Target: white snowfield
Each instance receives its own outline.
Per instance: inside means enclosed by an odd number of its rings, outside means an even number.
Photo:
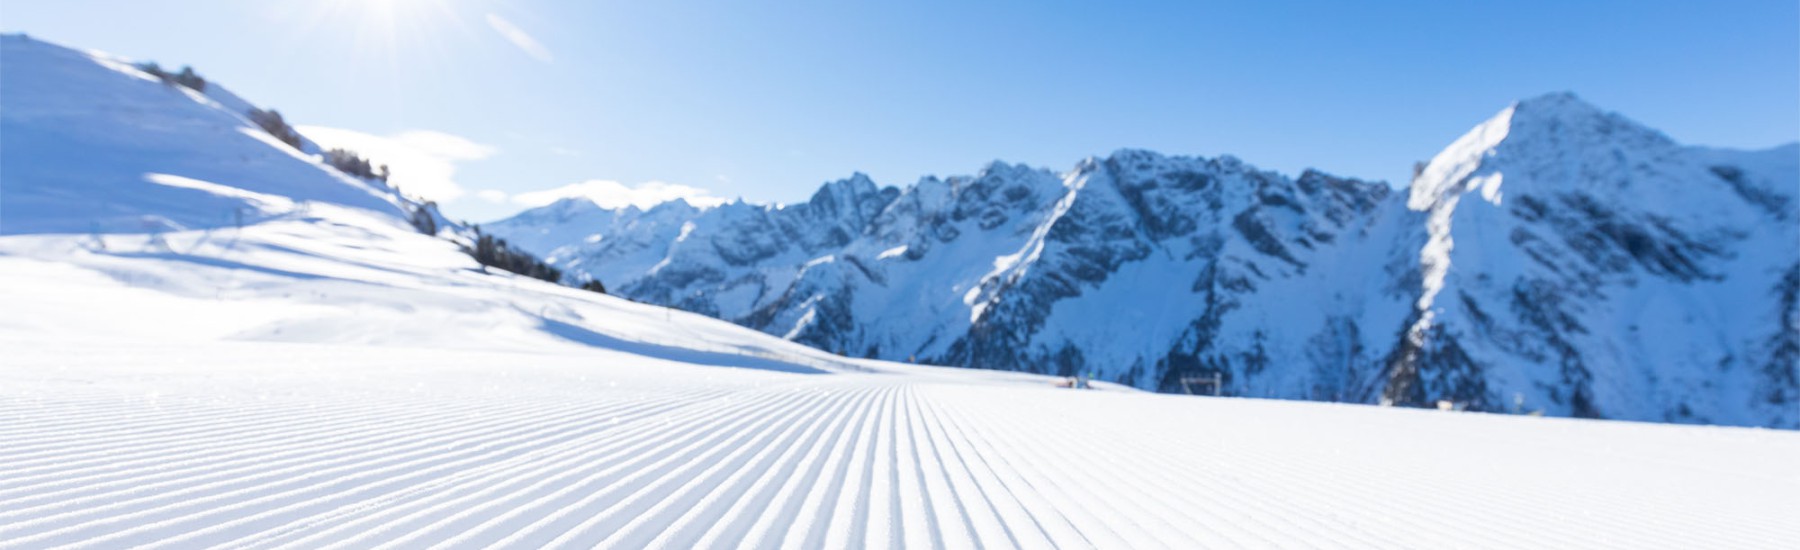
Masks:
[[[0,548],[954,547],[1793,548],[1800,532],[1800,432],[1567,420],[1294,402],[1155,395],[1108,386],[1096,391],[1057,389],[1044,377],[844,359],[731,324],[477,268],[448,241],[414,232],[383,193],[260,139],[224,104],[145,80],[125,66],[16,37],[3,42],[0,171],[0,349]],[[205,124],[168,124],[182,109],[206,114]]]
[[[141,252],[146,236],[106,235],[109,253],[86,249],[90,236],[0,236],[0,302],[8,313],[0,340],[0,548],[725,547],[1548,547],[1791,548],[1800,533],[1800,434],[1787,431],[1551,419],[1292,402],[1055,389],[1042,377],[840,359],[724,322],[512,277],[479,274],[441,243],[396,227],[270,222],[204,245],[201,231],[163,235],[173,253]]]
[[[278,343],[129,344],[8,338],[0,390],[0,546],[23,548],[621,547],[968,547],[1791,548],[1800,537],[1800,436],[1776,431],[1531,418],[1307,403],[1050,389],[1043,385],[903,374],[798,374],[690,365],[604,350],[549,355]]]

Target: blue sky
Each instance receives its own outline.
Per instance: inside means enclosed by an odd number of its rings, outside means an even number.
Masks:
[[[412,188],[444,198],[449,214],[478,221],[498,218],[561,193],[588,193],[619,202],[694,195],[782,203],[803,200],[822,182],[862,171],[884,184],[905,185],[926,174],[971,173],[994,158],[1062,169],[1085,157],[1133,146],[1172,154],[1233,155],[1290,174],[1306,168],[1403,184],[1414,160],[1427,159],[1463,132],[1516,99],[1565,89],[1694,144],[1760,149],[1800,139],[1800,7],[1793,0],[1516,2],[764,2],[457,0],[64,0],[6,3],[0,10],[0,28],[74,46],[195,68],[254,102],[281,110],[289,119],[411,171]]]

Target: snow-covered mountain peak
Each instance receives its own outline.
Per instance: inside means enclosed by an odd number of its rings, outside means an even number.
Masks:
[[[526,211],[533,217],[556,221],[566,221],[593,214],[605,209],[589,197],[565,197],[545,206]],[[627,205],[617,211],[622,213],[635,212],[638,208],[634,205]]]
[[[1408,207],[1414,210],[1426,210],[1446,200],[1453,200],[1469,190],[1470,179],[1485,158],[1492,155],[1496,147],[1510,135],[1513,117],[1520,105],[1514,103],[1461,136],[1431,159],[1423,168],[1417,171],[1411,184]],[[1492,183],[1497,191],[1498,180]]]
[[[847,177],[827,182],[821,186],[814,196],[837,194],[858,194],[874,191],[877,187],[874,181],[865,173],[858,171]]]
[[[1169,162],[1172,157],[1150,150],[1131,148],[1118,149],[1102,158],[1096,160],[1096,164],[1114,170],[1139,171],[1152,170]]]
[[[1672,143],[1674,142],[1660,132],[1617,113],[1605,110],[1584,100],[1571,92],[1557,92],[1518,101],[1511,106],[1512,115],[1506,118],[1514,139],[1550,139],[1599,141],[1611,139],[1656,140]]]
[[[1455,197],[1478,190],[1483,200],[1498,204],[1506,192],[1560,192],[1564,186],[1579,185],[1584,191],[1607,192],[1594,186],[1610,187],[1620,190],[1643,178],[1627,177],[1632,172],[1643,172],[1681,153],[1683,147],[1664,134],[1618,114],[1601,109],[1566,91],[1518,101],[1475,127],[1437,155],[1418,172],[1411,187],[1410,207],[1418,211],[1453,204]]]
[[[1783,426],[1795,425],[1792,360],[1748,360],[1800,347],[1773,327],[1799,316],[1786,304],[1750,312],[1705,311],[1681,304],[1796,302],[1794,246],[1794,220],[1796,148],[1749,153],[1681,147],[1662,134],[1565,93],[1516,102],[1470,130],[1421,168],[1408,195],[1368,182],[1310,170],[1292,178],[1228,156],[1195,157],[1124,148],[1060,172],[995,160],[969,175],[924,178],[904,189],[882,188],[860,174],[825,185],[807,202],[781,207],[729,207],[652,222],[641,219],[593,229],[606,237],[558,259],[570,274],[592,273],[631,298],[703,312],[823,349],[862,356],[1068,375],[1081,372],[1145,388],[1183,392],[1183,381],[1219,375],[1228,394],[1430,405],[1442,400],[1489,411],[1520,403],[1555,414]],[[1676,389],[1713,382],[1733,387],[1700,394]],[[1759,397],[1744,389],[1759,385],[1776,389]]]
[[[1002,178],[1015,179],[1023,174],[1039,171],[1035,168],[1024,164],[1010,163],[1000,159],[995,159],[985,164],[975,175],[975,179],[990,178]]]
[[[855,172],[850,177],[825,183],[813,194],[807,203],[817,208],[828,209],[834,211],[853,211],[870,197],[879,195],[883,192],[870,177],[861,172]]]
[[[1572,416],[1642,415],[1665,420],[1790,425],[1796,423],[1794,351],[1792,283],[1797,277],[1793,200],[1775,182],[1794,181],[1793,163],[1764,162],[1780,156],[1685,147],[1662,133],[1562,92],[1518,102],[1464,135],[1423,168],[1413,183],[1408,208],[1425,212],[1418,263],[1421,280],[1413,326],[1391,365],[1386,397],[1400,403],[1422,403],[1445,394],[1476,401],[1501,398],[1491,384],[1549,389],[1514,392],[1524,400],[1546,401]],[[1718,388],[1691,394],[1671,388],[1710,386],[1720,380]],[[1528,364],[1499,378],[1487,373]]]
[[[1604,159],[1591,158],[1609,156],[1621,161],[1655,161],[1655,157],[1670,154],[1681,146],[1663,133],[1616,113],[1603,110],[1569,93],[1558,93],[1520,101],[1513,108],[1506,144],[1513,156],[1536,158],[1541,164],[1591,162]],[[1586,155],[1590,158],[1574,158],[1575,153]],[[1625,159],[1626,155],[1639,158]]]
[[[1584,100],[1572,91],[1559,91],[1514,101],[1513,106],[1527,111],[1554,118],[1578,118],[1604,116],[1608,114],[1596,106]]]

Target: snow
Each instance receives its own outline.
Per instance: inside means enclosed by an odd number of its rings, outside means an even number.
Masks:
[[[1788,432],[1545,419],[1303,403],[1058,390],[1043,384],[1004,384],[955,373],[810,375],[698,366],[599,349],[550,354],[253,342],[93,344],[10,333],[0,339],[12,353],[0,382],[0,546],[303,547],[427,546],[702,547],[1006,546],[1193,547],[1201,546],[1778,548],[1800,536],[1800,478],[1790,468],[1800,453],[1800,437]]]
[[[1451,235],[1452,222],[1457,203],[1468,188],[1478,188],[1490,203],[1498,205],[1499,189],[1502,178],[1500,174],[1474,177],[1482,162],[1509,134],[1516,106],[1508,108],[1471,130],[1433,158],[1411,185],[1408,206],[1412,210],[1429,212],[1426,223],[1429,239],[1418,255],[1423,276],[1422,291],[1416,307],[1426,313],[1409,332],[1420,334],[1430,326],[1432,305],[1442,288],[1449,269],[1454,240]]]
[[[862,175],[824,185],[810,202],[777,209],[725,207],[684,219],[697,227],[681,241],[712,246],[669,246],[675,219],[642,225],[569,220],[633,245],[564,248],[556,258],[575,271],[593,270],[626,297],[703,312],[817,347],[888,359],[1051,373],[1086,372],[1146,389],[1174,390],[1178,371],[1224,371],[1230,395],[1380,402],[1387,391],[1407,388],[1417,361],[1427,396],[1399,397],[1400,404],[1428,406],[1445,397],[1485,411],[1505,411],[1516,395],[1547,414],[1793,428],[1800,417],[1781,332],[1795,317],[1773,291],[1797,258],[1793,190],[1800,145],[1753,153],[1694,148],[1567,94],[1552,94],[1511,105],[1467,133],[1425,165],[1407,193],[1388,193],[1386,185],[1313,173],[1290,179],[1232,158],[1169,157],[1148,151],[1122,150],[1060,173],[995,162],[972,177],[926,178],[889,196]],[[1704,275],[1670,273],[1656,258],[1670,256]],[[1666,307],[1632,309],[1643,299],[1672,300]],[[845,261],[828,268],[812,261],[825,256]],[[517,219],[543,221],[536,210]]]
[[[669,250],[674,250],[677,245],[686,242],[697,226],[691,221],[683,223],[680,228],[679,233],[674,239],[669,246]],[[649,268],[647,273],[654,274],[659,272],[670,264],[672,255],[666,256]]]
[[[993,270],[981,277],[977,287],[964,297],[964,302],[971,306],[971,324],[978,322],[986,308],[998,299],[998,289],[1010,282],[1022,278],[1043,252],[1048,234],[1057,221],[1067,214],[1085,186],[1087,180],[1077,173],[1066,176],[1064,182],[1067,192],[1061,196],[1041,223],[1036,226],[1020,248],[1013,253],[995,257],[992,263]],[[984,172],[1011,168],[997,161]],[[1024,167],[1019,167],[1018,172],[1025,172]]]
[[[710,318],[480,269],[452,242],[414,232],[377,190],[237,131],[225,106],[167,92],[89,57],[17,37],[5,37],[4,188],[28,198],[31,209],[0,230],[0,548],[99,547],[974,547],[1781,547],[1800,537],[1800,432],[1550,419],[1291,402],[1153,395],[1103,383],[1099,392],[1055,389],[1046,377],[845,359]],[[263,208],[242,224],[205,219],[169,189],[213,206]],[[87,228],[120,212],[179,221],[151,232],[134,225]],[[59,99],[37,94],[58,88],[21,74],[89,83]],[[180,148],[140,155],[176,122]],[[58,173],[68,192],[54,193],[23,178]],[[82,139],[36,142],[67,124]],[[109,110],[120,102],[151,108],[139,117]]]
[[[805,309],[805,313],[796,321],[793,327],[783,338],[790,339],[795,337],[814,322],[816,315],[816,309]],[[816,303],[816,297],[808,300]]]
[[[0,163],[6,167],[6,198],[0,202],[0,233],[138,231],[147,215],[187,228],[231,226],[242,200],[184,186],[174,186],[147,181],[146,174],[166,174],[211,183],[227,182],[242,191],[281,196],[300,202],[325,202],[376,211],[398,212],[395,199],[372,185],[322,168],[317,159],[286,147],[272,147],[270,138],[238,112],[230,111],[205,96],[152,79],[121,62],[10,35],[0,38],[0,79],[8,84],[0,89],[0,121],[7,129],[0,137]],[[202,160],[185,153],[197,144],[206,144],[215,156]],[[85,152],[97,148],[110,152],[101,163]],[[118,121],[127,121],[136,131],[115,132]],[[120,192],[131,192],[133,201],[113,200]]]
[[[1794,269],[1800,236],[1794,224],[1795,145],[1755,153],[1686,147],[1657,131],[1588,104],[1569,94],[1553,94],[1519,102],[1465,135],[1428,165],[1414,184],[1408,207],[1425,211],[1428,240],[1419,253],[1424,292],[1417,303],[1421,316],[1408,333],[1417,340],[1436,325],[1462,334],[1458,345],[1479,363],[1518,367],[1489,370],[1497,382],[1534,405],[1559,401],[1543,388],[1591,376],[1590,396],[1610,417],[1792,427],[1796,405],[1778,397],[1785,383],[1765,342],[1781,329],[1773,291],[1785,271]],[[1518,289],[1549,285],[1569,304],[1559,322],[1578,328],[1556,338],[1584,356],[1576,364],[1520,342],[1530,326],[1496,328],[1487,319],[1496,304],[1514,303]],[[1606,258],[1606,246],[1582,246],[1582,234],[1630,227],[1640,239],[1662,241],[1645,256],[1694,242],[1726,253],[1681,251],[1704,276],[1686,278],[1659,272],[1654,262],[1643,270],[1619,268],[1648,260],[1626,256]],[[1521,202],[1503,209],[1501,197],[1536,200],[1553,220],[1533,222],[1520,215]],[[1743,171],[1739,190],[1714,171],[1720,165]],[[1558,304],[1535,299],[1531,306],[1556,310]],[[1782,204],[1758,204],[1755,192]],[[1532,260],[1524,251],[1561,260]],[[1570,204],[1585,200],[1592,215]],[[1482,303],[1487,312],[1474,311],[1465,303]],[[1483,200],[1463,200],[1477,191]]]
[[[547,259],[552,258],[558,249],[573,243],[595,244],[604,240],[605,235],[596,232],[596,227],[605,227],[620,215],[636,211],[631,207],[617,212],[601,208],[592,201],[583,197],[563,199],[536,210],[537,218],[513,219],[483,225],[484,232],[500,235],[507,240],[509,245],[518,247]],[[558,223],[579,218],[587,222],[580,227]]]

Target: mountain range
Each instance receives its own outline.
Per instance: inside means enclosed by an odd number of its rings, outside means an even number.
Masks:
[[[861,177],[829,185],[809,204],[607,211],[576,201],[542,211],[518,243],[560,251],[559,262],[614,272],[623,291],[763,327],[773,335],[716,319],[553,283],[555,271],[387,184],[385,169],[354,152],[323,150],[274,114],[185,69],[173,77],[151,64],[0,33],[0,499],[0,547],[246,547],[907,548],[1490,547],[1783,548],[1800,538],[1800,431],[1585,421],[1275,400],[1155,395],[1098,380],[1079,392],[1043,375],[846,358],[799,344],[1019,370],[1090,372],[1152,387],[1217,376],[1230,394],[1415,404],[1439,397],[1490,411],[1520,384],[1543,384],[1524,408],[1559,395],[1572,405],[1546,412],[1623,417],[1674,406],[1677,420],[1785,426],[1792,348],[1793,301],[1792,222],[1791,150],[1749,155],[1678,147],[1605,115],[1591,119],[1567,98],[1522,104],[1424,169],[1413,193],[1312,172],[1290,179],[1233,161],[1123,152],[1059,173],[996,163],[977,175],[884,189]],[[1560,145],[1596,132],[1624,138],[1619,147],[1575,154]],[[1516,141],[1548,117],[1560,120],[1555,141]],[[1677,354],[1654,362],[1625,352]]]
[[[1129,150],[1084,160],[1064,172],[995,161],[968,176],[926,177],[907,187],[881,186],[862,174],[825,184],[804,204],[762,205],[740,201],[704,209],[677,200],[650,208],[603,209],[585,198],[569,198],[483,227],[580,278],[598,278],[623,297],[710,315],[824,350],[859,357],[1096,378],[1164,392],[1215,391],[1227,395],[1422,406],[1668,422],[1800,428],[1800,191],[1800,143],[1757,152],[1693,147],[1566,92],[1511,104],[1419,166],[1406,189],[1309,170],[1295,177],[1265,170],[1229,156],[1202,158]]]

